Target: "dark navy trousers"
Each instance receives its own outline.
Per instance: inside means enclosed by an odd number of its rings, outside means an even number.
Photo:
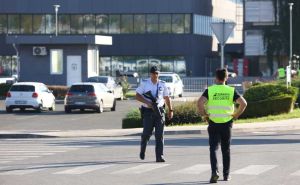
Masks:
[[[155,128],[155,132],[156,148],[155,146],[156,158],[159,159],[162,155],[163,157],[164,140],[164,136],[163,138],[164,132],[164,123],[165,117],[161,118],[157,117],[154,113],[152,109],[144,108],[142,112],[143,124],[143,132],[141,138],[141,152],[145,152],[147,144],[152,134],[154,128]],[[164,113],[163,116],[165,116]]]
[[[212,174],[218,174],[219,172],[218,167],[217,154],[216,154],[219,147],[219,144],[221,144],[221,148],[223,161],[223,175],[229,175],[230,171],[230,149],[231,137],[232,121],[230,121],[226,123],[214,123],[211,121],[209,121],[208,131],[209,137],[210,155],[210,159]]]

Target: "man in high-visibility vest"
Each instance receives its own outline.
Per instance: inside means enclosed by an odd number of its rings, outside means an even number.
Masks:
[[[278,68],[277,72],[278,74],[277,75],[278,79],[282,79],[285,78],[285,69],[283,68]]]
[[[219,177],[218,165],[216,152],[217,152],[219,143],[221,143],[221,147],[223,159],[223,176],[225,181],[231,180],[230,173],[230,154],[231,132],[233,121],[239,117],[243,112],[247,105],[246,101],[234,88],[224,84],[228,78],[228,73],[226,69],[218,69],[216,72],[216,84],[209,87],[204,92],[198,101],[198,108],[201,115],[203,119],[207,121],[209,125],[208,128],[210,151],[211,174],[210,183],[216,183]],[[234,101],[239,105],[236,111],[234,108]]]

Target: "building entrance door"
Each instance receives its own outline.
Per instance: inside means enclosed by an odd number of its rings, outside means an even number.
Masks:
[[[69,86],[73,84],[73,83],[80,82],[82,81],[81,66],[81,56],[67,56],[67,85]]]

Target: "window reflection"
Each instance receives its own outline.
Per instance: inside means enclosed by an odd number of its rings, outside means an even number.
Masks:
[[[16,56],[0,56],[0,77],[11,77],[12,75],[16,75],[18,74],[17,69],[17,61]]]
[[[184,20],[184,15],[180,14],[174,14],[172,17],[172,33],[184,33],[184,24],[185,18]]]
[[[146,16],[144,15],[134,15],[134,33],[145,33],[146,29],[146,22],[145,20]]]
[[[84,15],[84,33],[87,34],[95,34],[95,16],[93,15]]]
[[[33,18],[33,33],[36,34],[45,34],[45,16],[43,15],[34,15]]]
[[[133,15],[121,15],[121,33],[133,33]]]
[[[109,33],[116,34],[120,33],[120,15],[110,15],[109,18]]]
[[[108,32],[108,26],[109,20],[107,15],[97,15],[96,18],[96,34],[107,34]]]
[[[0,15],[0,34],[3,33],[7,33],[7,15]]]
[[[58,19],[59,19],[58,25],[59,33],[62,34],[70,34],[70,16],[68,15],[59,15]]]
[[[82,34],[83,32],[83,16],[81,15],[71,15],[71,20],[70,24],[71,22],[70,26],[71,34]]]
[[[112,57],[112,75],[115,76],[116,76],[117,71],[122,72],[123,70],[123,64],[122,57]]]
[[[20,32],[20,22],[19,15],[15,14],[10,14],[12,15],[8,15],[8,33],[11,34],[16,34]]]
[[[45,16],[46,18],[46,34],[51,34],[55,33],[56,26],[55,21],[55,15],[49,14]]]
[[[147,29],[147,33],[158,33],[159,28],[158,25],[158,15],[156,14],[152,14],[147,15],[146,19]]]
[[[32,26],[33,28],[32,19],[32,15],[21,15],[21,27],[20,32],[23,34],[31,34],[32,32]]]
[[[111,75],[111,57],[100,57],[100,58],[99,62],[100,60],[99,66],[100,66],[99,70],[99,74],[104,76],[108,76]]]
[[[171,14],[161,14],[159,18],[159,23],[160,23],[159,25],[160,33],[171,33]]]

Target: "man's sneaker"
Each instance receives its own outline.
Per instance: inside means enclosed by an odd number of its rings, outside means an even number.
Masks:
[[[157,157],[156,162],[165,162],[165,160],[163,156],[162,156],[158,158]]]
[[[140,159],[143,160],[145,159],[145,153],[142,153],[141,151],[140,155]]]
[[[217,183],[219,176],[215,174],[211,176],[210,183]]]
[[[229,175],[224,175],[224,181],[230,181],[231,180],[231,176]]]

